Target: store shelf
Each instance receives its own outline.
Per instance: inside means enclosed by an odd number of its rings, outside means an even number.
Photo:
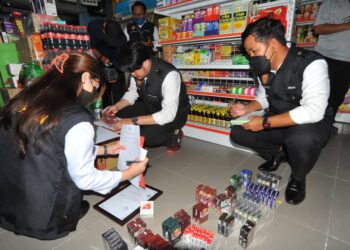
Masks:
[[[301,44],[296,44],[296,47],[312,47],[316,46],[316,43],[299,43]]]
[[[249,65],[234,65],[226,64],[228,65],[222,64],[210,64],[206,65],[175,65],[176,68],[181,70],[182,69],[216,69],[233,70],[247,70],[250,68]]]
[[[211,79],[220,80],[224,80],[241,81],[254,81],[254,79],[253,78],[239,77],[221,77],[217,76],[219,77],[212,76],[214,77],[198,76],[192,76],[192,79],[205,79],[209,80]]]
[[[184,135],[190,137],[201,140],[209,142],[228,147],[233,148],[247,152],[252,153],[252,151],[248,149],[232,143],[230,139],[230,129],[220,128],[214,126],[206,125],[198,123],[191,122],[187,122],[185,126],[182,129],[184,133]]]
[[[154,12],[161,15],[168,16],[178,19],[181,19],[181,16],[185,14],[192,13],[194,9],[203,8],[213,5],[218,4],[222,5],[227,3],[228,4],[232,3],[232,0],[204,0],[206,1],[200,0],[186,0],[172,4],[167,5],[162,7],[156,8]]]
[[[241,40],[241,33],[232,33],[228,34],[214,35],[208,36],[194,37],[185,39],[168,41],[166,42],[160,42],[160,45],[173,45],[190,44],[205,43],[209,43],[214,41],[217,42],[221,42],[228,41],[233,42],[235,41],[240,42]]]
[[[303,25],[313,25],[314,21],[315,20],[312,20],[308,21],[296,21],[296,25],[300,26]]]
[[[207,125],[200,123],[191,122],[187,122],[186,125],[186,126],[195,128],[203,130],[217,133],[225,135],[229,135],[230,133],[230,129],[226,128],[222,128],[215,126]]]
[[[187,94],[190,95],[204,96],[211,97],[217,97],[233,99],[250,100],[255,100],[256,97],[254,96],[243,95],[233,94],[219,93],[207,92],[201,91],[187,90]]]

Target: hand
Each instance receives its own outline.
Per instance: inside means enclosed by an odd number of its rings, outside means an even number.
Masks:
[[[153,47],[153,43],[150,38],[151,37],[148,37],[148,41],[147,42],[143,42],[143,44],[147,47]]]
[[[253,116],[249,118],[249,122],[246,123],[241,126],[246,130],[249,130],[255,132],[262,131],[264,129],[262,124],[263,122],[263,117],[259,116]]]
[[[144,161],[138,162],[131,164],[129,168],[123,172],[122,173],[122,181],[128,180],[144,172],[146,168],[148,161],[149,161],[148,158],[146,158],[143,160]]]
[[[102,115],[111,116],[115,116],[115,114],[119,111],[119,107],[118,109],[117,104],[109,106],[108,106],[104,109],[102,111]]]
[[[110,62],[109,58],[104,56],[101,56],[100,61],[105,65],[109,64]]]
[[[126,148],[122,145],[120,145],[120,141],[119,141],[112,143],[108,145],[107,146],[107,151],[108,155],[114,155],[119,154],[121,150],[125,150]]]
[[[123,119],[116,121],[113,125],[112,123],[112,128],[113,126],[114,130],[118,132],[119,131],[120,131],[122,126],[125,125],[130,125],[132,124],[131,119]]]
[[[230,114],[232,117],[236,117],[241,116],[249,112],[247,111],[246,106],[246,105],[239,103],[236,104],[232,104],[229,108]]]

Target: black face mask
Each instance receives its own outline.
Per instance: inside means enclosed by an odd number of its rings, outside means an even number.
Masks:
[[[253,72],[257,74],[259,76],[269,73],[271,69],[271,62],[267,59],[265,55],[263,56],[255,56],[250,58],[250,66]]]
[[[270,60],[267,59],[265,54],[269,46],[270,45],[268,45],[263,56],[255,56],[250,58],[250,66],[253,72],[257,74],[259,76],[269,73],[271,69],[271,64]]]
[[[93,91],[92,92],[86,91],[88,90],[82,89],[82,90],[78,98],[79,98],[80,103],[84,106],[86,106],[93,102],[97,97],[98,96],[98,92],[97,88],[93,87]]]

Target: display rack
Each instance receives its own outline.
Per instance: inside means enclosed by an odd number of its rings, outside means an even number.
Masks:
[[[230,147],[238,148],[230,142],[230,129],[228,128],[214,126],[192,121],[188,121],[184,128],[185,135],[191,137]],[[155,9],[155,13],[173,18],[180,19],[185,15],[192,13],[195,9],[204,8],[214,5],[220,5],[221,8],[232,4],[233,0],[186,0],[177,3],[164,6]],[[182,51],[186,51],[187,47],[205,45],[214,43],[231,44],[238,47],[241,41],[241,33],[233,33],[207,36],[186,38],[187,39],[172,40],[164,42],[159,42],[162,46],[166,45],[175,46]],[[237,71],[249,71],[249,64],[233,65],[230,61],[217,62],[205,65],[185,65],[173,63],[180,70],[192,70],[197,71],[210,70]],[[294,20],[295,0],[280,0],[278,1],[255,5],[254,8],[258,11],[264,9],[280,6],[287,6],[286,17],[287,26],[286,39],[292,41],[292,32],[294,24]],[[188,89],[188,94],[193,98],[221,98],[222,102],[226,104],[233,101],[241,100],[244,102],[255,100],[255,95],[244,95],[227,93],[209,92]],[[245,86],[239,81],[246,81],[249,87],[254,85],[254,79],[250,77],[235,77],[229,76],[225,77],[207,76],[192,76],[192,80],[198,79],[210,81],[211,80],[219,80],[238,81],[238,86]],[[232,52],[235,53],[235,48]],[[246,2],[252,2],[248,0]]]

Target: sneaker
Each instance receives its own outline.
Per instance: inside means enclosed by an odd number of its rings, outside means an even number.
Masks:
[[[83,218],[87,213],[90,207],[90,205],[88,201],[84,200],[81,201],[81,205],[79,219]]]
[[[170,153],[178,151],[181,147],[181,145],[182,139],[184,135],[182,130],[175,130],[175,132],[173,136],[172,137],[171,146],[170,144],[167,148],[167,152]]]

